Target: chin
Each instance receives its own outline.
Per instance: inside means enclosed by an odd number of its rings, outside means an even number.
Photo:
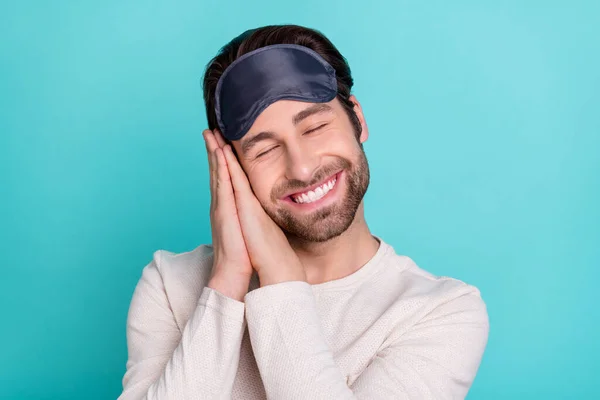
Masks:
[[[301,201],[297,201],[297,194],[278,200],[276,208],[266,211],[288,236],[297,238],[304,241],[313,242],[325,242],[341,235],[352,225],[369,184],[370,177],[367,159],[362,152],[360,157],[357,161],[354,168],[345,168],[331,176],[324,179],[320,187],[329,184],[329,190],[325,193],[321,192],[316,195],[311,195],[305,198],[303,192]],[[334,185],[330,184],[334,180]]]
[[[316,243],[325,242],[341,235],[351,226],[355,218],[360,201],[356,205],[345,197],[338,203],[331,204],[326,207],[318,208],[309,213],[302,211],[293,213],[289,208],[285,208],[276,214],[275,221],[288,236],[299,239],[303,241]]]

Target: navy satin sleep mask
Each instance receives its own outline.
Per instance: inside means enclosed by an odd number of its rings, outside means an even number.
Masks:
[[[278,44],[260,48],[244,55],[234,61],[224,72],[217,84],[215,96],[215,111],[220,131],[227,140],[239,140],[246,134],[256,119],[270,104],[283,99],[319,103],[332,101],[337,96],[337,82],[334,68],[316,52],[304,46],[289,44]]]

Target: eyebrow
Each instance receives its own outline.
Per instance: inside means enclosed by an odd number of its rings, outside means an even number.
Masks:
[[[303,110],[298,113],[293,117],[292,121],[295,126],[305,119],[315,114],[328,113],[333,111],[332,107],[325,103],[317,103]]]
[[[312,115],[332,112],[333,108],[327,104],[323,103],[319,103],[311,106],[299,112],[292,118],[292,122],[294,126],[298,125],[301,122]],[[251,150],[258,142],[265,140],[272,139],[276,137],[275,133],[271,131],[263,131],[252,137],[241,144],[242,153],[245,154]]]
[[[270,131],[263,131],[252,137],[241,144],[242,153],[245,154],[253,148],[257,143],[261,141],[275,138],[275,133]]]

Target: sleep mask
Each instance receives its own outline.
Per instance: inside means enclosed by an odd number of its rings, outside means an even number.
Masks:
[[[239,140],[246,134],[258,116],[272,103],[284,99],[318,103],[324,103],[333,100],[337,94],[337,85],[335,69],[316,52],[304,46],[289,44],[276,44],[257,49],[238,58],[224,71],[217,84],[215,96],[215,109],[218,126],[224,137],[229,140]]]

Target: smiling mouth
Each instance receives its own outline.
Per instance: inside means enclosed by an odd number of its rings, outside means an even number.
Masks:
[[[301,204],[305,204],[314,202],[322,198],[334,188],[336,184],[338,177],[339,173],[331,177],[326,181],[317,187],[307,191],[303,192],[296,193],[289,196],[293,202]]]

